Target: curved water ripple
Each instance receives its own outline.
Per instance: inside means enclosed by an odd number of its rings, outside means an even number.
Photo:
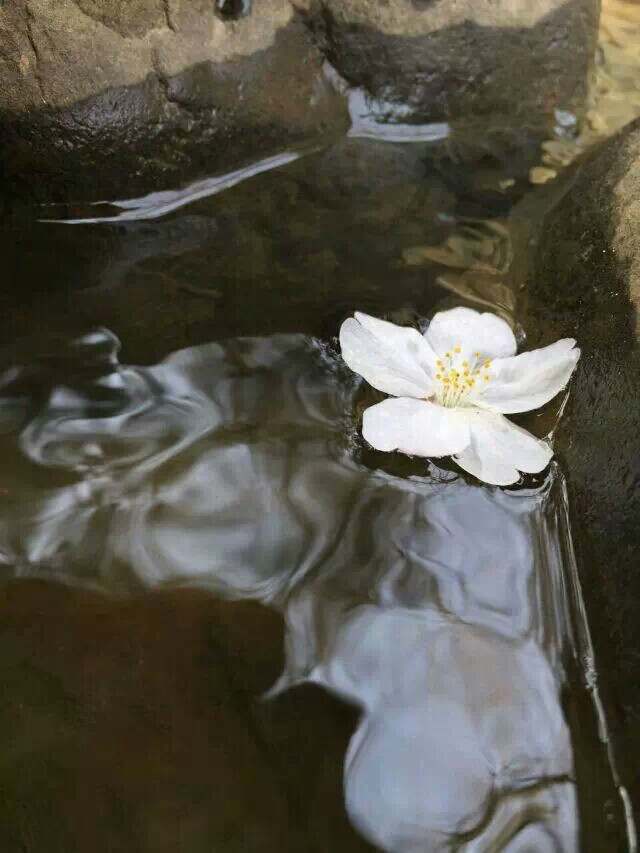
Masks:
[[[554,466],[542,486],[508,491],[429,474],[421,462],[411,477],[394,476],[363,464],[355,436],[358,385],[328,346],[299,335],[236,340],[180,351],[151,368],[120,365],[116,337],[99,329],[38,363],[14,367],[0,378],[0,425],[4,433],[0,559],[10,576],[45,575],[120,591],[142,585],[191,584],[207,585],[223,596],[256,598],[282,610],[287,622],[287,664],[275,692],[307,679],[323,686],[363,709],[345,759],[345,800],[352,822],[375,844],[394,853],[426,851],[578,851],[578,823],[571,738],[561,704],[566,662],[572,650],[563,572],[561,476]]]

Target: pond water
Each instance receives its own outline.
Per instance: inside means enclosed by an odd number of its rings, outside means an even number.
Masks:
[[[584,141],[565,121],[542,149],[525,144],[497,151],[488,132],[472,162],[459,160],[464,138],[406,144],[349,138],[198,185],[189,194],[157,196],[134,204],[10,211],[0,222],[0,250],[6,262],[1,331],[0,628],[0,848],[4,851],[359,851],[381,849],[396,853],[636,850],[632,810],[608,735],[574,557],[564,474],[559,464],[508,489],[484,486],[451,465],[374,452],[359,437],[359,414],[378,396],[342,364],[336,338],[341,322],[356,309],[422,328],[435,311],[459,304],[487,308],[514,320],[521,345],[533,330],[520,328],[508,272],[512,258],[507,214],[562,148],[567,162]],[[521,421],[539,436],[553,434],[563,406],[558,401]]]

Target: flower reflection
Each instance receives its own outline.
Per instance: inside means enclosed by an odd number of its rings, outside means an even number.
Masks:
[[[563,339],[547,347],[515,356],[517,342],[509,325],[496,315],[459,307],[436,314],[423,337],[416,329],[402,327],[359,313],[344,322],[340,332],[341,351],[346,364],[378,390],[394,396],[364,411],[362,434],[374,448],[385,451],[399,450],[410,455],[441,457],[451,455],[462,468],[489,484],[508,485],[518,481],[520,471],[534,473],[543,470],[553,454],[549,446],[505,418],[504,414],[529,411],[551,400],[567,383],[581,355],[573,339]]]

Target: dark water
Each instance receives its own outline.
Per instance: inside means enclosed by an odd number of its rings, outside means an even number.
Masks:
[[[505,275],[512,260],[507,215],[524,187],[511,179],[513,163],[485,159],[464,171],[447,150],[349,140],[151,219],[70,224],[37,222],[39,218],[118,215],[120,209],[14,210],[1,222],[0,249],[6,261],[1,327],[0,600],[0,849],[7,851],[335,851],[567,853],[633,850],[631,814],[609,744],[574,560],[563,471],[557,465],[509,490],[484,486],[449,466],[373,452],[358,437],[358,414],[375,396],[341,362],[335,339],[342,320],[356,309],[419,326],[435,311],[461,303],[513,316],[516,299]],[[553,430],[560,414],[557,402],[524,422],[541,436]]]

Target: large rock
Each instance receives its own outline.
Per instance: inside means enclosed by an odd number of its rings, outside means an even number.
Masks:
[[[307,10],[308,19],[319,36],[332,63],[347,81],[388,102],[390,117],[397,113],[394,105],[403,104],[402,121],[449,121],[461,118],[500,117],[506,123],[544,123],[556,108],[581,108],[595,45],[600,0],[395,0],[386,3],[373,0],[294,0],[298,6]]]
[[[158,186],[175,186],[193,175],[231,168],[244,160],[347,129],[347,107],[328,82],[322,68],[327,58],[346,83],[359,88],[357,103],[367,113],[371,96],[377,101],[370,109],[378,119],[402,124],[440,121],[477,122],[490,114],[499,131],[514,125],[548,126],[556,108],[581,110],[596,33],[598,0],[497,0],[395,0],[391,3],[350,0],[193,0],[5,0],[0,6],[0,144],[4,150],[2,166],[11,188],[47,199],[72,200],[134,195]]]
[[[322,58],[311,36],[286,0],[256,3],[252,13],[236,20],[224,18],[217,8],[241,9],[241,5],[205,0],[55,0],[11,0],[0,7],[0,141],[5,143],[5,170],[11,183],[47,199],[84,199],[114,195],[121,197],[156,188],[159,174],[165,186],[175,186],[197,173],[225,168],[331,132],[344,132],[347,120],[345,108],[321,74]]]
[[[523,320],[533,346],[567,335],[576,337],[583,351],[558,440],[558,451],[567,471],[583,589],[592,633],[601,690],[614,732],[615,751],[638,802],[640,781],[640,636],[637,629],[640,606],[640,350],[637,313],[640,308],[640,120],[576,163],[561,182],[554,182],[516,208],[512,225],[516,240],[514,278],[527,296]],[[541,207],[547,210],[541,230],[530,226],[540,216]]]
[[[362,853],[372,850],[347,823],[341,788],[343,758],[357,713],[316,689],[299,690],[268,703],[259,699],[279,674],[282,664],[282,620],[273,612],[254,604],[216,601],[201,592],[183,590],[140,597],[124,602],[68,587],[23,581],[1,585],[0,668],[3,690],[0,706],[0,849],[5,853],[63,851],[67,853],[134,851],[141,853],[209,853],[223,850],[227,853]]]

